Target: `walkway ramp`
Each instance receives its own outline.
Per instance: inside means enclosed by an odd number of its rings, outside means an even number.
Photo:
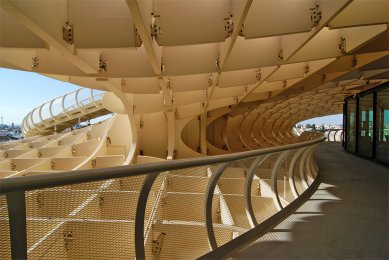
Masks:
[[[103,97],[105,96],[106,92],[91,89],[82,88],[51,100],[34,109],[24,118],[21,126],[24,136],[28,137],[36,135],[46,135],[55,132],[60,132],[80,122],[82,122],[101,116],[111,113],[103,104]]]
[[[344,152],[339,144],[331,143],[321,144],[317,152],[317,158],[321,175],[321,183],[318,189],[310,199],[295,212],[268,233],[234,256],[233,259],[388,259],[389,255],[388,224],[388,186],[389,168]]]

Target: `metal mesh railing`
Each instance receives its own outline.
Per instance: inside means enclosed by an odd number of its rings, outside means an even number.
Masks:
[[[93,182],[89,182],[78,184],[31,191],[26,193],[26,206],[28,255],[30,259],[105,259],[109,258],[120,259],[135,257],[134,239],[136,207],[144,176],[137,176]]]
[[[342,142],[344,137],[344,133],[343,129],[327,129],[323,130],[318,130],[321,132],[327,137],[326,141],[329,142]]]
[[[9,226],[9,220],[7,207],[6,196],[2,195],[0,195],[0,245],[0,259],[4,259],[5,260],[11,259],[10,235]]]
[[[157,187],[161,187],[158,198],[154,204],[150,203],[150,195],[148,203],[156,212],[153,217],[151,226],[151,231],[152,239],[147,240],[147,236],[145,239],[149,247],[145,249],[146,258],[167,259],[194,259],[209,251],[204,222],[204,194],[209,179],[207,171],[208,166],[202,166],[170,171],[159,175],[152,187],[152,191]]]
[[[1,259],[18,258],[41,259],[131,259],[135,258],[160,259],[194,259],[228,244],[248,231],[259,226],[292,202],[308,188],[316,177],[317,171],[313,155],[318,143],[325,139],[311,134],[307,137],[312,140],[292,145],[228,155],[164,162],[107,169],[91,170],[5,179],[1,180],[1,192],[0,201]],[[11,202],[9,218],[5,197]],[[25,243],[17,238],[27,237]]]

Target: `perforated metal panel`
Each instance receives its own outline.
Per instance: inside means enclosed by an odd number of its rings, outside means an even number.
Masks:
[[[94,182],[32,191],[27,193],[26,198],[28,245],[28,255],[30,259],[126,259],[135,257],[134,242],[135,216],[139,193],[142,186],[144,177],[140,176]]]
[[[206,253],[210,250],[208,243],[205,225],[205,193],[209,180],[209,167],[204,166],[172,171],[165,174],[161,174],[154,184],[153,189],[155,189],[159,186],[161,188],[159,193],[162,194],[160,202],[156,204],[158,212],[155,217],[152,226],[152,239],[151,244],[147,244],[146,251],[153,257],[161,259],[194,259]]]
[[[135,244],[143,246],[146,259],[195,259],[236,238],[272,216],[292,201],[308,187],[307,180],[316,176],[311,155],[316,145],[299,149],[280,152],[212,165],[201,166],[158,173],[148,173],[144,175],[77,184],[29,191],[25,193],[27,225],[27,246],[29,259],[127,259],[136,257]],[[9,224],[5,196],[1,195],[0,202],[1,259],[10,259]],[[296,190],[291,184],[294,179]],[[144,218],[142,214],[144,208]]]
[[[11,259],[10,241],[9,234],[10,234],[9,227],[9,222],[7,206],[6,197],[5,195],[0,195],[0,259],[5,260]]]

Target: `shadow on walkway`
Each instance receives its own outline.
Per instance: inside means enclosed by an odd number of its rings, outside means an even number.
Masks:
[[[389,220],[388,215],[388,186],[389,168],[344,152],[339,144],[326,144],[321,145],[316,153],[321,176],[321,183],[318,189],[310,199],[295,212],[273,230],[236,255],[233,259],[388,259],[389,255],[388,224]]]

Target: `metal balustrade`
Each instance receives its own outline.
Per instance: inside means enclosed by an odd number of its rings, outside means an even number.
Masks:
[[[327,129],[323,130],[317,130],[322,133],[327,137],[326,141],[329,142],[342,142],[343,138],[344,138],[343,129]]]
[[[51,100],[32,110],[23,120],[21,126],[22,131],[25,136],[32,136],[46,131],[55,130],[60,131],[81,120],[89,119],[88,115],[92,115],[92,118],[96,116],[96,112],[100,111],[103,115],[109,113],[102,105],[102,100],[105,92],[92,89],[81,88],[77,90],[66,94],[60,97]],[[70,125],[66,124],[70,121]]]
[[[108,168],[56,173],[4,179],[0,179],[0,259],[7,259],[88,259],[120,259],[135,258],[139,259],[152,258],[160,259],[183,258],[205,258],[226,257],[236,250],[249,243],[256,237],[261,234],[300,200],[313,188],[318,176],[318,169],[313,155],[318,145],[326,139],[319,133],[303,133],[300,142],[287,145],[231,154]]]

